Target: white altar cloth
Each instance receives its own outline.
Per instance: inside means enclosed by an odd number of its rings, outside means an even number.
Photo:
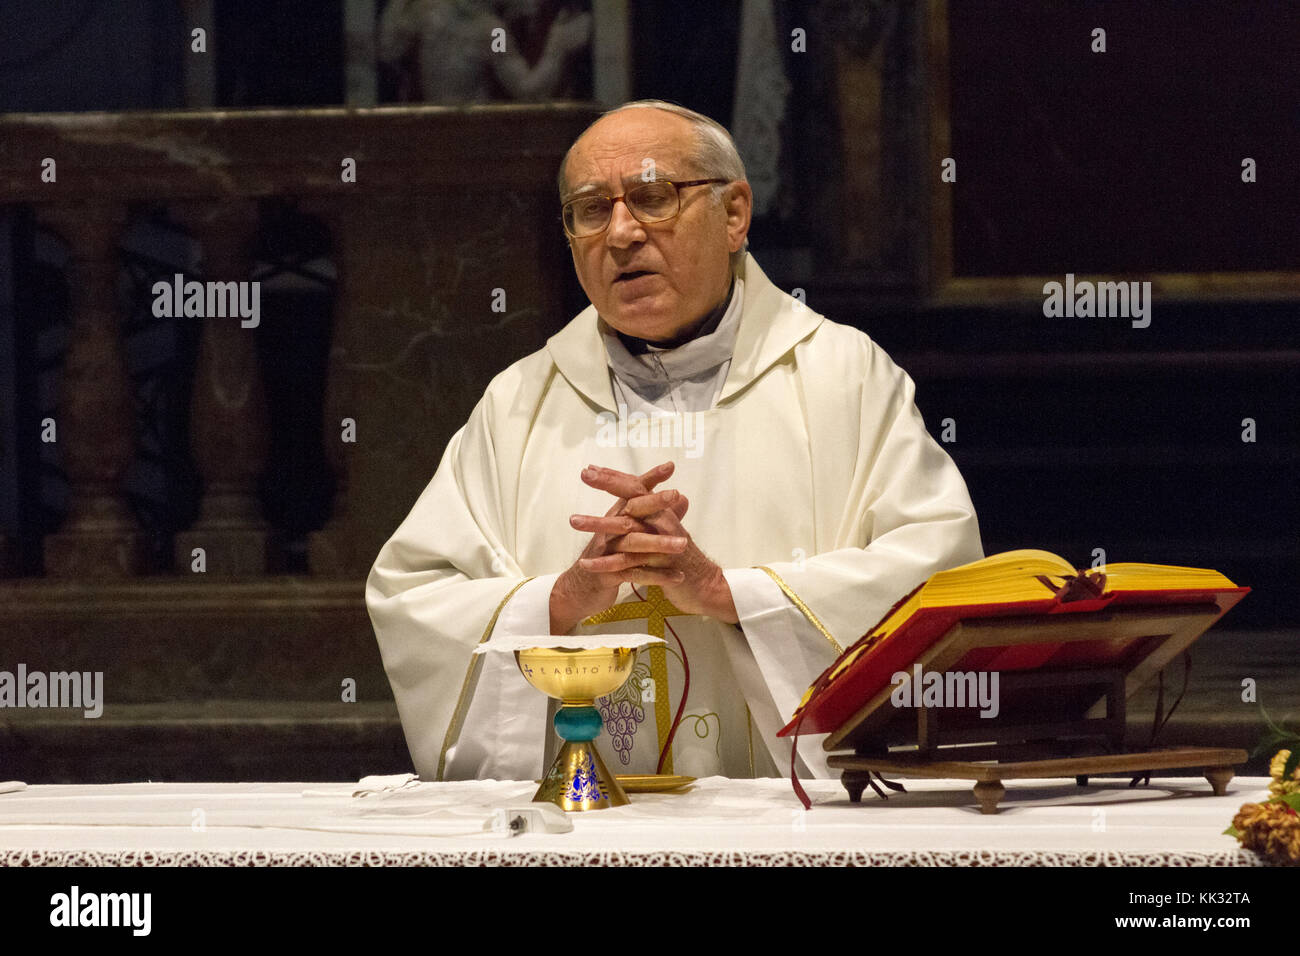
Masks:
[[[909,792],[882,800],[868,790],[855,806],[836,780],[807,781],[814,808],[803,812],[786,779],[736,780],[712,776],[681,793],[633,795],[627,807],[569,815],[575,827],[570,833],[507,835],[500,810],[528,804],[536,785],[528,782],[473,781],[424,784],[394,793],[353,797],[354,783],[153,783],[32,787],[0,795],[0,862],[12,865],[791,865],[1258,865],[1259,859],[1222,833],[1242,803],[1267,799],[1267,778],[1235,778],[1222,798],[1201,778],[1154,778],[1149,786],[1129,790],[1126,779],[1096,779],[1085,789],[1068,780],[1009,781],[999,815],[980,815],[968,781],[904,780]]]

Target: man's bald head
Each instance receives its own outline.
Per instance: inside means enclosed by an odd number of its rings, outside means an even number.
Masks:
[[[569,157],[586,134],[606,118],[628,110],[647,109],[670,113],[687,121],[693,130],[695,142],[693,159],[707,178],[724,178],[728,180],[746,180],[745,168],[733,139],[725,127],[703,114],[663,100],[641,100],[627,103],[605,112],[584,131],[566,153],[558,171],[557,186],[562,202],[567,196],[568,187],[566,172]]]

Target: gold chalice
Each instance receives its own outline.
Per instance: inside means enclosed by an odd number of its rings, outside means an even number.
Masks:
[[[628,798],[614,775],[607,770],[593,743],[604,724],[594,704],[595,699],[612,693],[622,686],[631,674],[637,655],[636,647],[603,647],[595,648],[533,647],[514,651],[519,668],[530,684],[561,703],[554,719],[555,730],[565,741],[555,761],[545,775],[533,801],[553,803],[567,811],[591,810],[629,804]]]

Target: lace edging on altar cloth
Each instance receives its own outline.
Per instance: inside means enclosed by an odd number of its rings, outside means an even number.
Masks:
[[[20,867],[71,866],[159,867],[164,866],[228,866],[232,867],[311,866],[566,866],[778,866],[1037,867],[1063,866],[1184,867],[1250,867],[1271,865],[1252,852],[1240,849],[1216,852],[1138,851],[794,851],[545,851],[507,852],[495,849],[460,851],[281,850],[179,851],[119,850],[0,850],[0,865]]]

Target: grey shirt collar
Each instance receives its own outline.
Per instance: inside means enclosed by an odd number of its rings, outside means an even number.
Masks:
[[[743,302],[744,281],[735,277],[729,298],[716,317],[708,318],[694,338],[673,348],[659,348],[642,340],[620,334],[602,322],[601,332],[606,348],[609,366],[617,377],[630,385],[670,387],[675,381],[694,380],[713,372],[718,366],[732,358],[738,331]]]

